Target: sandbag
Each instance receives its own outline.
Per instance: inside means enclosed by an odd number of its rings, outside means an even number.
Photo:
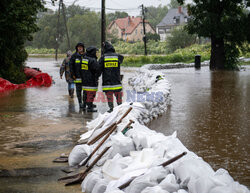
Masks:
[[[83,160],[90,154],[92,148],[86,144],[82,145],[76,145],[73,149],[69,155],[68,162],[70,167],[71,166],[75,166],[77,165]]]
[[[130,185],[126,188],[125,193],[141,193],[142,191],[143,190],[148,187],[152,187],[157,185],[157,183],[153,182],[151,182],[149,176],[146,176],[146,178],[143,174],[143,176],[138,177],[134,180],[132,181]]]
[[[99,180],[98,183],[96,183],[92,191],[92,193],[104,193],[106,190],[107,186],[109,182],[105,179],[101,179],[103,180]]]
[[[119,132],[115,135],[111,136],[112,147],[113,147],[111,156],[113,157],[114,156],[118,153],[123,156],[128,156],[130,153],[130,151],[134,151],[135,149],[135,147],[132,139],[129,137],[124,136],[121,132]]]
[[[82,189],[82,192],[89,193],[91,193],[95,185],[101,181],[102,177],[101,173],[97,171],[95,171],[90,173],[89,173],[83,181],[81,185]]]
[[[152,187],[148,187],[144,189],[141,193],[170,193],[168,191],[164,190],[159,186],[156,186]]]

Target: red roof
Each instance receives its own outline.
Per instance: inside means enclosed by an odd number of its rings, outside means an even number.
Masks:
[[[124,32],[122,33],[130,34],[134,31],[139,24],[142,23],[142,18],[140,17],[131,17],[129,16],[125,18],[121,18],[114,20],[109,26],[109,30],[113,24],[116,23],[119,28]],[[145,23],[147,23],[149,22],[145,20]]]

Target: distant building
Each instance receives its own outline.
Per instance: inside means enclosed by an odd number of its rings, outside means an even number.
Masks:
[[[113,21],[112,21],[108,27],[108,32],[117,36],[117,38],[122,39],[125,41],[142,41],[143,37],[143,27],[142,18],[140,17],[131,17],[129,16],[125,18],[120,18]],[[145,21],[145,23],[146,33],[150,33],[149,32],[154,34],[155,32],[151,26],[150,25],[148,21]]]
[[[180,6],[180,7],[172,9],[170,9],[166,15],[162,20],[156,27],[156,31],[160,36],[161,41],[167,40],[166,39],[166,37],[170,35],[170,30],[175,27],[181,25],[186,24],[188,21],[189,17],[187,11],[187,9]]]

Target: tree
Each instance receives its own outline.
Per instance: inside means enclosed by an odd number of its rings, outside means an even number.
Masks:
[[[24,74],[22,71],[24,62],[27,58],[27,53],[24,48],[24,43],[28,40],[32,40],[32,33],[37,32],[38,28],[36,24],[37,15],[39,11],[44,11],[44,2],[39,0],[0,0],[0,13],[1,11],[0,20],[0,62],[1,66],[0,71],[0,77],[7,79],[12,82],[17,83],[24,82],[25,78]]]
[[[188,34],[188,32],[183,29],[183,26],[179,27],[174,28],[171,32],[171,34],[168,38],[167,36],[167,44],[170,51],[173,52],[178,49],[187,47],[195,43],[197,35],[192,35]]]
[[[177,0],[171,0],[169,6],[168,4],[169,9],[178,8],[180,5]]]
[[[91,12],[88,12],[83,15],[76,15],[72,18],[68,19],[67,25],[68,25],[69,30],[69,34],[71,41],[71,49],[74,50],[75,45],[79,42],[83,42],[85,45],[85,47],[91,46],[91,45],[99,47],[101,40],[101,32],[100,25],[101,27],[100,20],[100,13],[97,13],[93,11],[89,11]],[[59,47],[60,50],[64,52],[68,49],[67,44],[66,38],[64,35],[64,39],[62,42]]]
[[[168,7],[167,6],[163,6],[163,8],[160,4],[158,7],[155,7],[151,6],[146,8],[145,17],[146,15],[146,20],[148,20],[151,26],[155,29],[156,29],[156,25],[160,23],[163,18],[164,18],[168,11]]]
[[[201,37],[209,37],[211,40],[211,47],[210,68],[211,70],[222,69],[233,69],[237,67],[237,59],[239,55],[239,47],[241,47],[245,41],[249,40],[249,20],[249,13],[245,10],[249,5],[249,0],[248,1],[248,5],[244,4],[245,0],[208,0],[194,0],[194,4],[188,4],[188,12],[190,13],[191,17],[186,28],[188,32],[192,34],[197,33]],[[185,0],[178,0],[179,3],[183,4]]]
[[[108,13],[106,16],[106,22],[107,26],[113,21],[119,18],[123,18],[128,17],[128,13],[125,12],[115,11],[115,13]]]

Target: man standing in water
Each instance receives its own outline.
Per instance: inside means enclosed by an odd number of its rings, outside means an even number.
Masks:
[[[91,46],[86,49],[86,54],[84,55],[82,63],[83,63],[81,70],[82,80],[83,100],[83,101],[87,103],[88,109],[87,107],[87,112],[96,112],[98,111],[94,109],[95,105],[93,103],[96,93],[98,89],[98,78],[100,74],[98,67],[96,52],[99,50],[96,47],[92,46]]]
[[[113,46],[108,42],[104,42],[104,53],[101,57],[99,61],[100,68],[102,72],[102,83],[103,91],[106,95],[108,100],[109,111],[107,112],[112,112],[114,107],[113,102],[113,95],[115,95],[117,103],[119,106],[122,102],[122,88],[120,72],[120,66],[123,61],[124,57],[122,55],[115,53],[115,50]]]
[[[64,72],[65,73],[65,77],[66,81],[68,84],[68,89],[69,95],[72,99],[73,98],[74,90],[74,81],[71,77],[69,64],[70,62],[70,60],[72,53],[71,51],[67,51],[67,57],[64,59],[62,64],[60,68],[60,76],[61,80]]]
[[[84,44],[80,42],[75,46],[76,51],[71,57],[70,62],[70,66],[71,76],[73,79],[76,86],[76,91],[79,104],[79,107],[82,108],[86,108],[86,103],[83,104],[82,93],[82,88],[81,71],[81,67],[84,61],[83,60],[85,50],[84,45]]]

